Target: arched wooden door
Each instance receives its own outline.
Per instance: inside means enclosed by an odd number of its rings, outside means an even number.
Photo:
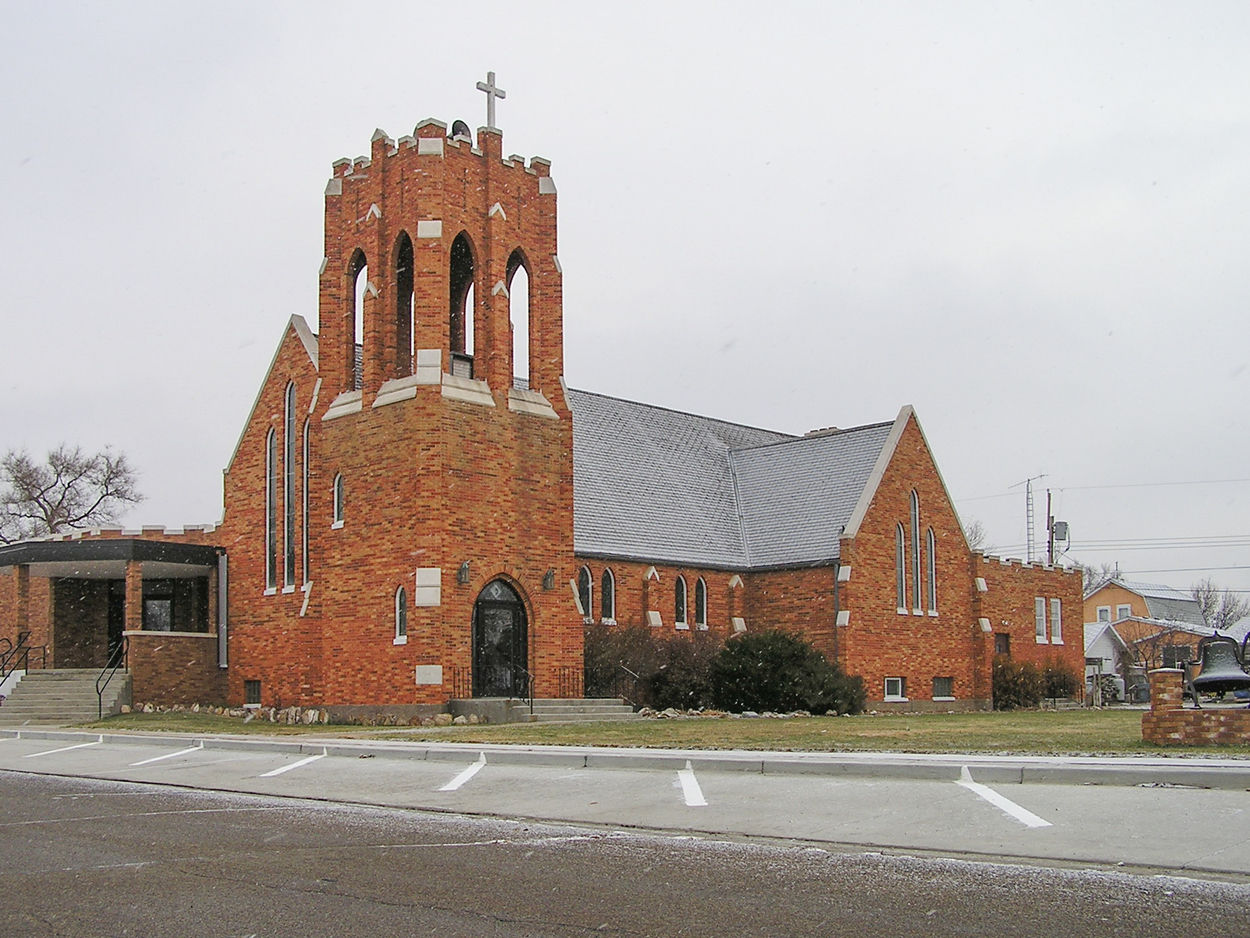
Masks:
[[[514,697],[523,695],[526,689],[528,650],[527,617],[523,602],[514,589],[504,580],[494,580],[483,589],[476,602],[473,615],[473,697]]]

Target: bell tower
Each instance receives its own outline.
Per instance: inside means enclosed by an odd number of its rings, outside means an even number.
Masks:
[[[328,400],[359,390],[366,408],[386,382],[415,374],[419,349],[423,366],[433,369],[433,350],[437,350],[439,372],[486,382],[493,394],[506,396],[518,371],[528,376],[528,388],[562,410],[563,347],[560,268],[556,252],[556,191],[547,159],[503,155],[502,131],[490,124],[477,130],[476,145],[465,124],[426,119],[410,135],[394,140],[378,129],[372,137],[370,155],[336,161],[325,194],[325,256],[320,277],[319,306],[320,370]],[[529,362],[514,363],[513,325],[509,316],[512,282],[523,267],[528,279],[528,324],[528,347],[514,350]]]

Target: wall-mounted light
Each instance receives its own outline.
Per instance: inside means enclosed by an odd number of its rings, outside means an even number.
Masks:
[[[470,562],[466,560],[460,566],[457,573],[457,583],[462,584],[468,584],[470,580]]]
[[[555,589],[555,573],[554,569],[548,569],[543,577],[542,584],[543,590],[549,591]]]

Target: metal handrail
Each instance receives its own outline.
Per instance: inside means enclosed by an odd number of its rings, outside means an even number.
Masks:
[[[27,643],[31,632],[27,631],[18,634],[16,647],[7,638],[3,640],[10,646],[0,660],[0,683],[12,673],[17,670],[26,670],[29,663],[29,654],[31,647]],[[17,665],[20,660],[21,666]]]
[[[524,683],[524,687],[522,699],[527,701],[529,708],[531,718],[534,712],[534,681],[533,676],[524,666],[517,666]]]
[[[613,688],[614,691],[619,691],[620,687],[617,678],[622,671],[632,679],[631,697],[623,693],[614,693],[614,696],[618,696],[627,701],[632,707],[639,707],[639,702],[636,698],[640,696],[638,690],[642,682],[641,676],[633,671],[621,662],[618,662],[614,673]]]
[[[121,643],[117,646],[96,680],[96,688],[98,700],[98,719],[102,719],[103,710],[102,701],[104,692],[118,669],[128,670],[128,639],[124,634]]]

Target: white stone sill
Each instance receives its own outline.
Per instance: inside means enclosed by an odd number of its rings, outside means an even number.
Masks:
[[[957,700],[957,698],[953,696],[947,697],[934,697],[931,699],[935,702],[949,702]]]
[[[331,530],[338,530],[343,528],[345,523],[344,521],[337,521],[331,524]]]
[[[398,636],[394,638],[392,644],[396,646],[406,645],[408,642],[408,638],[407,634],[402,636]]]
[[[127,637],[133,636],[172,637],[183,637],[211,639],[217,639],[217,632],[160,631],[154,630],[128,630],[123,632],[123,635]]]

